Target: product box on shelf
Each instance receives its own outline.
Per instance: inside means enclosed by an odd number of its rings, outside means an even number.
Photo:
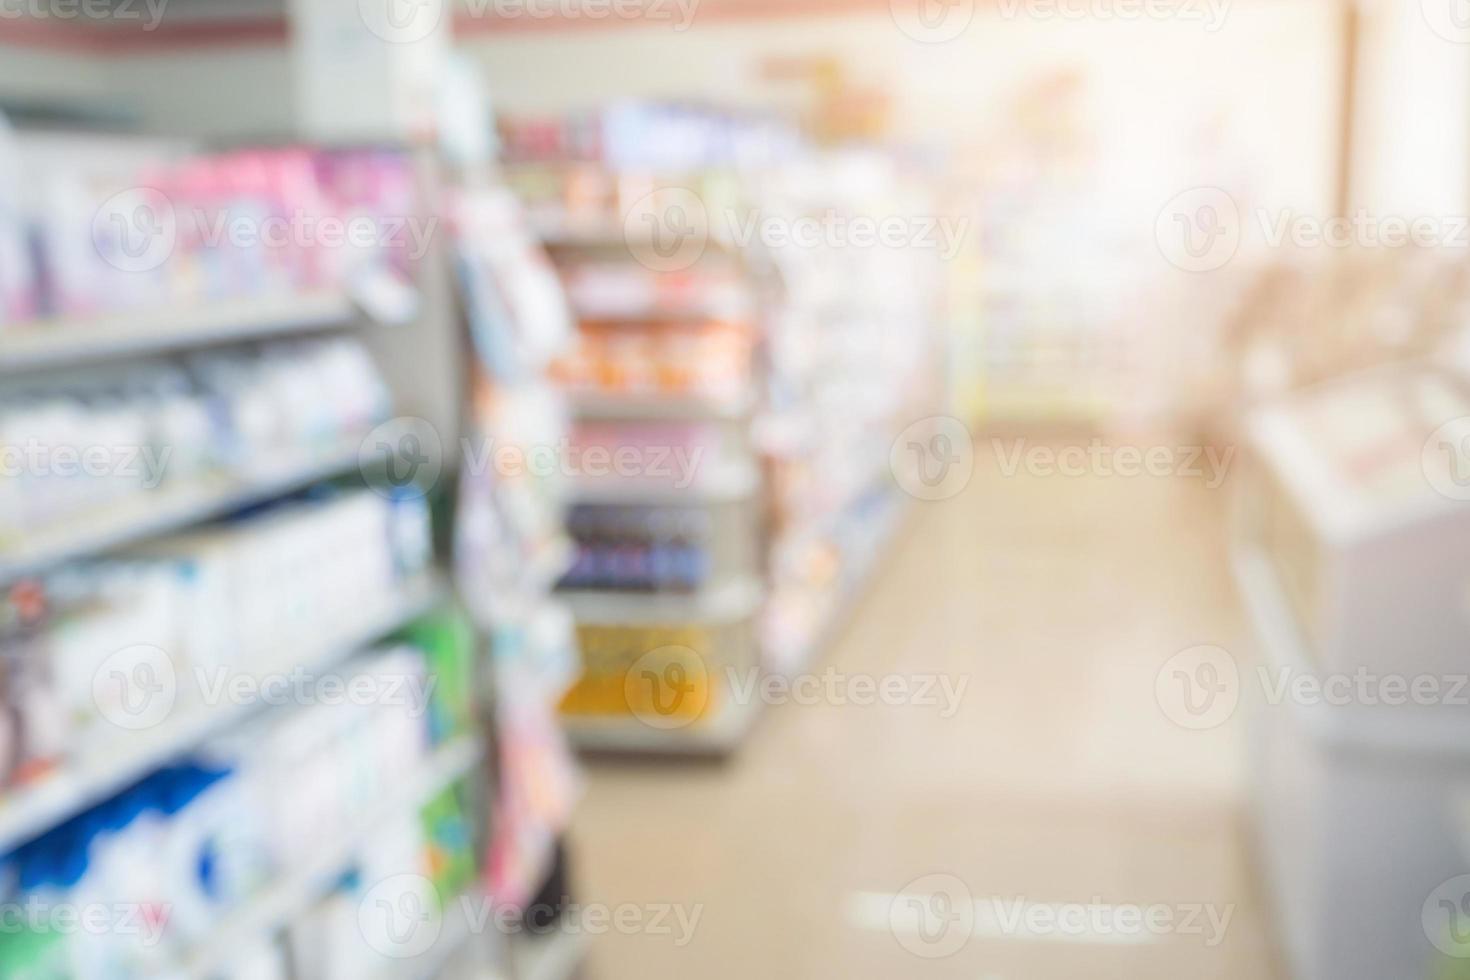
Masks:
[[[668,593],[693,594],[746,573],[757,564],[756,542],[742,532],[742,502],[711,502],[700,506],[583,504],[572,508],[567,524],[576,549],[570,566],[558,585],[561,590],[602,590],[640,594]]]
[[[243,947],[213,948],[229,936],[236,914],[258,900],[265,903],[249,916],[262,932],[314,920],[309,908],[277,908],[272,904],[293,899],[307,906],[333,879],[356,869],[365,890],[395,875],[418,874],[458,886],[470,851],[456,797],[445,781],[419,796],[403,793],[403,773],[418,773],[435,762],[426,717],[433,677],[424,652],[403,644],[370,651],[295,692],[294,703],[220,737],[0,858],[0,900],[12,907],[65,904],[134,913],[103,930],[66,930],[44,920],[20,922],[0,932],[0,976],[137,979],[168,975],[224,975],[244,959],[270,962],[274,939],[234,936]],[[347,968],[364,949],[355,915],[351,932],[325,938],[319,930],[307,937],[312,945],[293,948],[316,976],[359,976]],[[339,849],[343,854],[321,882],[301,875]],[[442,778],[452,781],[464,771],[445,767]],[[358,851],[350,844],[371,830]],[[359,907],[363,896],[353,893],[351,909]]]
[[[40,323],[16,323],[15,328],[65,329],[81,320],[129,310],[170,308],[349,288],[382,269],[404,277],[422,249],[412,167],[405,153],[382,150],[319,150],[298,146],[241,149],[207,154],[184,142],[101,136],[24,133],[13,142],[14,186],[26,191],[17,232],[9,210],[0,203],[0,257],[24,243],[31,273],[25,281],[0,280],[0,299],[7,299]]]
[[[738,699],[751,693],[745,688],[758,682],[758,661],[754,654],[754,624],[749,617],[693,624],[582,623],[577,627],[584,667],[583,675],[562,700],[561,711],[572,718],[617,719],[655,735],[715,724],[725,713],[745,707]]]
[[[328,658],[336,645],[359,635],[363,609],[400,603],[409,587],[422,584],[429,556],[421,545],[404,548],[404,541],[427,541],[429,516],[422,501],[391,501],[361,489],[327,498],[291,502],[245,517],[137,546],[114,557],[65,566],[46,576],[12,585],[0,606],[0,785],[37,779],[67,760],[86,762],[119,752],[131,733],[118,726],[137,713],[137,727],[147,730],[203,708],[223,710],[229,705],[204,703],[244,681],[320,666],[300,658]],[[150,703],[149,686],[167,683],[172,694],[159,718],[134,710]]]
[[[36,315],[39,289],[25,214],[21,172],[22,166],[14,135],[4,115],[0,113],[0,332],[10,324],[27,321]]]
[[[701,397],[733,404],[752,392],[752,355],[755,338],[751,329],[738,324],[715,322],[613,324],[583,321],[572,350],[554,364],[553,375],[569,392],[616,398],[620,396]]]
[[[171,565],[189,585],[190,605],[188,635],[219,634],[221,622],[231,624],[224,659],[236,667],[269,669],[291,649],[291,642],[327,635],[356,616],[365,602],[393,600],[401,583],[423,569],[423,554],[414,559],[416,568],[400,569],[393,526],[397,505],[368,490],[272,508],[250,517],[138,546],[130,554]],[[429,518],[420,501],[419,522],[425,526]],[[208,612],[227,614],[206,619]]]
[[[577,468],[574,498],[583,502],[673,502],[703,499],[742,499],[753,494],[759,476],[750,460],[747,441],[741,427],[697,418],[678,420],[581,420],[571,428],[568,460]]]
[[[339,337],[273,343],[199,354],[180,362],[156,360],[91,370],[57,379],[29,379],[0,387],[0,446],[6,450],[0,490],[0,545],[24,541],[38,529],[58,527],[75,516],[93,517],[183,488],[230,490],[216,481],[249,481],[255,475],[288,473],[293,462],[303,469],[357,455],[360,439],[389,413],[391,397],[372,359],[359,340]]]
[[[429,702],[429,727],[432,740],[437,744],[459,735],[470,734],[475,723],[478,639],[468,618],[457,610],[423,616],[401,633],[405,641],[426,654],[430,676],[435,678],[434,696]]]

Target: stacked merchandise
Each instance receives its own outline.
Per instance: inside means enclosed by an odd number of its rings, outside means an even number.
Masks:
[[[21,332],[84,329],[91,318],[137,310],[162,311],[224,302],[342,291],[358,287],[385,269],[406,279],[414,254],[415,177],[405,154],[389,151],[320,151],[297,147],[199,155],[177,145],[58,136],[10,137],[0,128],[0,174],[15,175],[14,200],[0,202],[0,254],[9,259],[0,278],[0,330]]]
[[[694,193],[712,216],[739,201],[741,175],[777,166],[798,156],[804,147],[799,134],[785,122],[767,117],[724,113],[703,107],[627,101],[580,115],[564,117],[501,119],[501,132],[512,185],[526,204],[531,220],[547,237],[574,237],[584,232],[592,235],[621,232],[634,204],[662,187],[676,186]]]
[[[730,678],[768,669],[795,670],[810,657],[876,560],[899,511],[888,464],[894,438],[903,427],[942,408],[934,390],[933,332],[943,280],[938,251],[805,237],[808,226],[842,229],[853,218],[911,217],[914,229],[934,209],[876,150],[818,154],[784,124],[685,107],[633,104],[570,120],[517,122],[504,127],[516,165],[510,178],[546,235],[579,321],[577,344],[555,369],[578,418],[571,447],[583,458],[570,525],[578,554],[562,586],[577,614],[585,675],[562,705],[570,732],[585,748],[660,751],[728,751],[740,742],[757,706],[736,700]]]
[[[467,947],[448,914],[478,874],[477,802],[457,788],[479,766],[474,635],[436,585],[428,490],[401,479],[366,433],[401,401],[367,347],[350,338],[351,305],[313,303],[315,290],[343,291],[364,268],[417,272],[393,244],[361,238],[247,241],[228,233],[236,219],[261,230],[302,215],[340,220],[415,214],[401,154],[264,150],[199,157],[126,141],[89,156],[106,164],[79,168],[71,155],[36,166],[72,138],[43,138],[23,169],[28,194],[0,202],[0,248],[30,260],[3,270],[8,318],[0,332],[0,453],[5,463],[0,627],[0,977],[287,978],[425,975]],[[158,253],[147,252],[164,202],[127,197],[127,187],[166,188],[174,238]],[[122,188],[130,225],[112,223],[107,197]],[[244,302],[271,292],[273,306]]]
[[[973,427],[984,417],[986,393],[984,313],[986,298],[980,284],[984,282],[985,261],[982,228],[976,227],[981,206],[968,168],[947,171],[936,196],[941,213],[963,223],[963,238],[946,262],[946,286],[944,300],[944,336],[947,349],[946,380],[950,394],[950,415]]]
[[[19,789],[70,772],[122,768],[119,779],[151,761],[146,743],[135,759],[118,740],[118,726],[146,730],[222,712],[222,686],[289,674],[310,650],[329,656],[363,632],[362,609],[399,608],[424,591],[430,563],[429,517],[421,499],[390,500],[367,490],[329,492],[327,487],[303,499],[277,503],[203,529],[168,536],[106,557],[72,563],[8,587],[0,634],[0,702],[8,751],[0,758],[0,785]],[[134,677],[168,687],[155,704],[133,687]]]
[[[140,978],[171,975],[304,978],[361,976],[392,965],[392,943],[364,944],[357,930],[359,895],[405,871],[428,877],[436,868],[463,867],[469,855],[464,813],[450,787],[473,762],[464,727],[435,728],[430,719],[452,716],[452,704],[468,691],[469,674],[433,673],[427,651],[407,643],[366,652],[335,673],[320,675],[298,704],[201,746],[192,756],[159,769],[116,796],[20,847],[6,858],[0,895],[10,909],[35,910],[23,928],[0,932],[0,976]],[[286,884],[321,876],[328,887],[343,874],[350,916],[330,916],[308,904],[258,925],[252,903],[264,905]],[[103,928],[70,929],[51,909],[103,916]],[[406,788],[394,773],[432,773],[435,780]],[[462,872],[445,883],[465,888]]]
[[[1252,415],[1247,429],[1252,463],[1244,474],[1235,564],[1238,585],[1260,639],[1263,684],[1282,684],[1283,696],[1266,699],[1253,720],[1254,800],[1265,868],[1295,975],[1305,980],[1436,976],[1437,950],[1459,956],[1464,950],[1463,911],[1469,886],[1455,873],[1462,868],[1463,803],[1456,790],[1470,775],[1470,719],[1462,694],[1465,555],[1470,542],[1466,449],[1470,388],[1461,375],[1422,364],[1404,364],[1333,380],[1278,400]]]
[[[548,241],[578,321],[575,343],[553,368],[576,414],[568,459],[575,461],[571,528],[577,555],[560,585],[577,618],[584,674],[562,703],[565,722],[577,745],[594,749],[654,751],[728,751],[740,742],[752,719],[755,705],[736,701],[724,673],[761,668],[756,633],[761,593],[763,499],[750,433],[759,398],[764,295],[767,286],[734,234],[753,170],[771,165],[796,147],[790,130],[763,120],[732,117],[693,108],[627,103],[574,120],[511,123],[504,128],[514,166],[510,178]],[[659,686],[674,676],[694,678],[694,698],[669,697]]]
[[[989,206],[982,208],[986,247],[983,276],[985,296],[982,318],[982,416],[987,422],[1100,423],[1110,418],[1129,393],[1128,378],[1135,374],[1128,316],[1134,297],[1121,287],[1128,282],[1125,270],[1115,266],[1123,254],[1100,237],[1082,239],[1076,226],[1081,206],[1077,200],[1032,200],[1008,186],[997,191]]]
[[[365,434],[389,416],[390,395],[366,347],[352,338],[331,338],[271,342],[257,347],[204,352],[179,360],[144,360],[59,378],[18,382],[0,392],[0,443],[7,447],[0,496],[0,561],[28,535],[123,509],[148,510],[208,489],[248,484],[266,474],[298,469],[316,462],[354,459]]]
[[[1089,121],[1087,81],[1072,68],[1046,71],[1023,88],[991,136],[966,153],[967,176],[979,186],[965,201],[972,206],[980,249],[980,324],[964,355],[979,373],[966,379],[970,403],[978,406],[978,420],[994,425],[1043,424],[1094,426],[1144,418],[1158,412],[1158,378],[1172,378],[1170,370],[1148,363],[1152,351],[1169,349],[1172,337],[1147,334],[1159,316],[1140,316],[1140,309],[1155,310],[1160,274],[1170,271],[1136,217],[1155,211],[1158,203],[1125,197],[1137,186],[1137,175],[1113,173],[1119,161]]]
[[[654,511],[646,508],[582,505],[573,510],[568,521],[569,531],[577,544],[574,562],[561,583],[570,590],[624,590],[637,593],[694,593],[707,586],[710,577],[709,542],[713,533],[711,514],[700,508],[670,508]]]
[[[567,420],[562,398],[546,377],[553,358],[566,348],[571,335],[570,320],[557,277],[527,227],[514,197],[501,187],[465,183],[449,199],[454,251],[475,353],[469,447],[461,479],[455,550],[460,590],[491,645],[498,775],[487,884],[496,902],[523,912],[545,882],[580,790],[577,771],[557,721],[555,706],[577,673],[572,618],[551,590],[568,563],[569,549],[563,528],[566,490],[560,459],[566,444]],[[575,932],[559,932],[552,941],[577,941]],[[512,957],[533,955],[512,947]]]
[[[944,411],[944,396],[937,388],[936,324],[940,323],[945,259],[930,242],[916,247],[847,247],[836,239],[822,248],[775,248],[771,254],[788,289],[769,329],[769,409],[759,428],[761,450],[768,456],[773,515],[769,573],[771,594],[761,630],[769,668],[785,673],[798,673],[811,662],[832,630],[839,627],[903,514],[903,498],[893,484],[915,460],[892,452],[900,432],[913,423]],[[849,151],[825,155],[800,168],[788,168],[765,196],[770,212],[793,221],[820,215],[921,216],[935,213],[927,196],[882,153]]]

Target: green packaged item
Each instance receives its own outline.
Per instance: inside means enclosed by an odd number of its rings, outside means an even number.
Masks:
[[[70,975],[63,935],[57,932],[21,929],[17,930],[0,930],[0,980],[69,980]]]
[[[475,710],[475,665],[476,637],[470,621],[456,609],[447,609],[421,618],[404,631],[403,639],[424,652],[433,685],[428,714],[430,737],[436,745],[473,730]]]
[[[457,791],[451,786],[423,808],[422,815],[425,837],[428,843],[430,876],[439,894],[447,899],[451,896],[465,894],[477,879],[477,872],[473,836]]]

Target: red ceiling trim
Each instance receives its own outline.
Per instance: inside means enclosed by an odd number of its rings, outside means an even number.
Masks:
[[[98,56],[122,55],[156,51],[185,50],[205,47],[284,44],[288,38],[288,25],[284,18],[244,19],[164,22],[150,31],[141,26],[67,22],[0,20],[0,45],[57,52]]]
[[[283,45],[289,40],[289,24],[284,17],[165,21],[149,31],[140,26],[11,19],[0,19],[0,45],[105,56],[215,47]],[[635,18],[576,16],[545,17],[477,15],[467,11],[456,12],[454,24],[455,39],[509,34],[583,32],[670,26],[684,21],[678,0],[649,0],[651,15]],[[894,0],[682,0],[696,3],[690,23],[691,28],[714,22],[743,22],[888,13]],[[480,0],[486,7],[495,0]]]
[[[644,0],[651,13],[647,16],[630,18],[578,16],[537,17],[523,16],[477,16],[463,12],[455,18],[455,38],[478,35],[572,32],[659,27],[682,23],[683,15],[679,0]],[[829,17],[889,13],[893,4],[905,0],[681,0],[695,4],[691,27],[716,22],[742,22]],[[570,5],[577,0],[564,0]]]

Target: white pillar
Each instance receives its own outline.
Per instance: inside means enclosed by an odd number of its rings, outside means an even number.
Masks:
[[[450,52],[454,0],[290,0],[289,11],[298,132],[304,138],[328,142],[420,139],[433,134],[438,72]]]
[[[1358,78],[1348,210],[1364,209],[1377,216],[1463,215],[1470,211],[1470,3],[1465,0],[1371,0],[1362,4]]]

